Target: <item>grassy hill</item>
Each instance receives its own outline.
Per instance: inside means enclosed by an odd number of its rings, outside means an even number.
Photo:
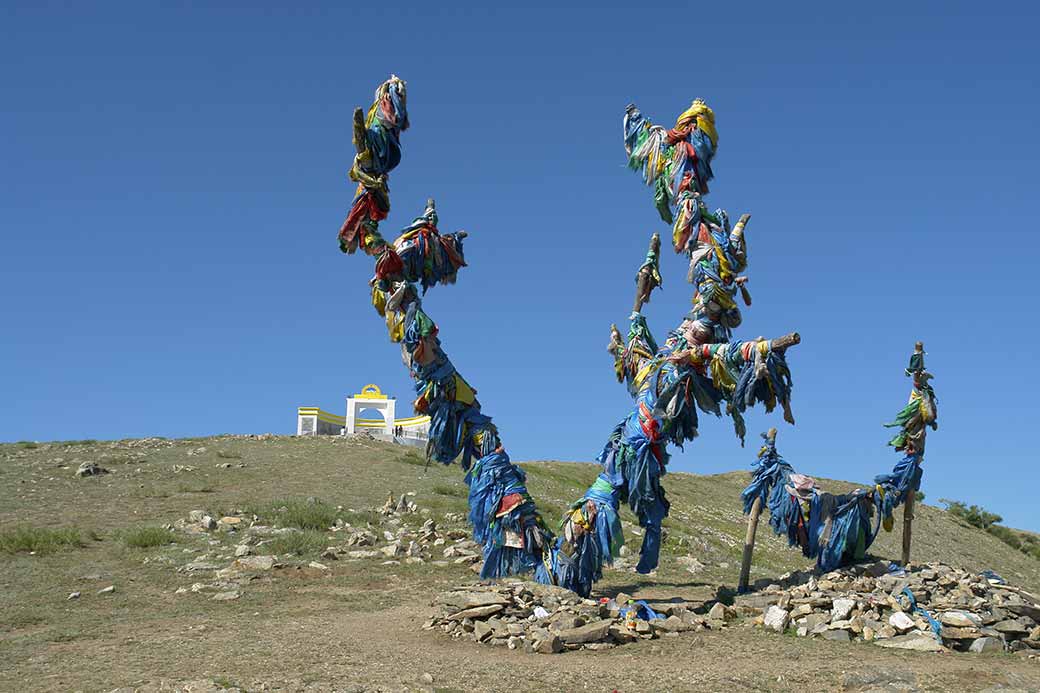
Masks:
[[[89,690],[193,681],[252,689],[273,681],[287,690],[357,689],[407,690],[425,685],[418,675],[430,671],[439,690],[533,690],[581,687],[595,669],[595,687],[626,690],[766,687],[779,690],[848,688],[846,659],[852,649],[861,668],[908,670],[918,683],[964,683],[965,671],[983,676],[966,656],[923,665],[899,652],[778,637],[751,631],[715,633],[636,646],[638,665],[632,653],[612,652],[547,659],[448,641],[419,631],[423,609],[436,591],[475,578],[466,565],[390,564],[375,560],[326,561],[329,571],[308,566],[336,536],[312,528],[265,549],[294,558],[243,588],[240,598],[225,603],[186,589],[200,580],[189,565],[234,560],[235,536],[220,532],[191,534],[163,529],[199,509],[215,517],[239,512],[277,520],[275,509],[303,499],[357,526],[370,522],[379,533],[377,509],[389,494],[415,493],[415,525],[429,518],[462,531],[466,526],[451,515],[466,509],[466,490],[459,467],[425,466],[415,451],[366,439],[226,436],[184,440],[0,444],[0,658],[0,689]],[[658,574],[643,577],[623,567],[608,572],[597,593],[609,596],[623,590],[641,596],[714,600],[736,584],[745,524],[738,499],[748,472],[714,475],[668,474],[666,486],[672,506]],[[935,507],[920,504],[914,527],[914,560],[941,561],[973,570],[991,568],[1025,589],[1040,591],[1040,562]],[[550,523],[596,478],[594,464],[525,462],[530,490]],[[752,579],[768,579],[810,564],[761,524]],[[702,676],[671,687],[659,681],[660,668],[697,652]],[[1013,683],[1021,667],[1037,667],[1007,656],[978,683]],[[806,658],[805,671],[776,674],[754,656]],[[880,558],[899,556],[899,523],[895,532],[882,535],[872,550]],[[83,461],[98,464],[111,473],[81,479],[74,473]],[[631,514],[624,510],[626,534],[634,553],[640,541]],[[853,488],[848,482],[821,481],[827,491]],[[735,651],[749,655],[732,663]],[[114,593],[97,594],[112,584]]]

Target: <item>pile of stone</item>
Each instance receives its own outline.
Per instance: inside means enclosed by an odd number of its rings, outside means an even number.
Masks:
[[[392,516],[396,514],[403,514],[416,512],[418,509],[416,504],[411,500],[410,496],[414,496],[414,493],[402,494],[396,501],[391,493],[384,504],[378,511],[385,516]]]
[[[993,651],[1026,651],[1040,655],[1040,599],[995,577],[987,578],[939,563],[913,564],[907,569],[897,569],[886,561],[855,566],[815,577],[807,573],[786,574],[778,583],[764,586],[760,591],[737,598],[737,605],[761,612],[754,623],[779,632],[792,630],[799,636],[842,641],[863,640],[882,647],[926,651],[962,651],[979,653]],[[939,635],[927,617],[912,606],[905,590],[912,594],[918,608],[925,611],[939,626]]]
[[[333,571],[333,561],[376,560],[386,565],[427,563],[432,566],[465,565],[478,572],[482,558],[481,547],[470,539],[470,533],[460,527],[441,528],[432,517],[427,517],[421,526],[405,522],[404,515],[430,516],[429,509],[417,507],[410,492],[389,504],[393,508],[386,514],[379,512],[376,521],[355,527],[340,517],[329,529],[329,545],[320,554],[318,562],[286,554],[281,557],[266,555],[265,545],[279,536],[302,531],[295,528],[264,525],[257,516],[238,511],[223,515],[196,510],[164,528],[191,535],[208,537],[209,551],[201,555],[193,548],[184,548],[185,553],[195,554],[189,563],[176,567],[176,571],[195,577],[212,574],[213,579],[177,589],[176,593],[218,592],[214,599],[237,599],[237,589],[261,576],[270,576],[275,569],[307,569],[320,572]],[[443,519],[453,524],[464,520],[464,516],[449,512]]]
[[[661,618],[650,621],[639,619],[627,624],[620,607],[627,604],[630,597],[622,593],[613,598],[600,601],[585,599],[566,589],[529,582],[511,582],[497,585],[472,584],[441,593],[433,603],[436,613],[422,626],[426,630],[439,630],[455,638],[535,653],[552,654],[570,650],[603,650],[640,640],[677,636],[683,632],[720,628],[737,616],[737,611],[718,602],[705,616],[695,613],[702,604],[679,601],[648,604]]]

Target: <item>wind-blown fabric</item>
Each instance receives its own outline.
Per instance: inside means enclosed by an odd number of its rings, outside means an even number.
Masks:
[[[390,244],[379,235],[378,224],[390,212],[388,174],[401,162],[400,133],[408,127],[404,82],[394,76],[377,89],[375,101],[365,117],[355,113],[354,140],[357,153],[349,176],[360,185],[339,237],[342,251],[352,254],[359,247],[377,259],[370,292],[373,305],[385,319],[391,341],[401,344],[402,358],[415,383],[414,411],[431,416],[426,457],[448,465],[458,458],[465,471],[473,539],[483,546],[482,577],[488,579],[531,573],[536,581],[566,587],[586,597],[624,545],[619,509],[626,502],[644,530],[637,571],[648,574],[658,566],[662,523],[670,508],[661,480],[668,466],[668,443],[682,445],[698,435],[698,409],[721,417],[724,404],[743,438],[743,411],[759,403],[770,411],[779,401],[787,411],[792,387],[783,349],[798,340],[738,342],[715,337],[729,334],[710,310],[683,322],[660,347],[641,314],[634,312],[626,345],[615,328],[611,343],[619,379],[625,381],[635,401],[626,416],[614,426],[599,457],[601,472],[588,491],[569,508],[556,534],[548,528],[527,488],[525,471],[510,461],[491,418],[483,413],[476,392],[444,352],[436,322],[425,312],[422,301],[431,286],[454,282],[464,263],[463,233],[440,235],[434,201]],[[660,193],[661,212],[692,253],[704,242],[716,255],[705,255],[696,275],[706,295],[732,295],[731,276],[746,265],[741,225],[731,231],[724,213],[711,214],[702,208],[717,140],[712,110],[696,100],[669,131],[649,123],[633,107],[625,116],[626,143],[633,167],[644,168],[647,181]],[[644,299],[660,281],[655,239],[642,266]]]
[[[611,529],[621,502],[627,502],[644,532],[636,571],[647,575],[658,567],[663,519],[668,516],[670,504],[661,482],[669,463],[668,443],[681,446],[698,435],[698,409],[720,416],[723,401],[736,422],[747,407],[769,402],[761,394],[761,388],[773,388],[778,393],[771,402],[790,397],[790,376],[783,353],[767,340],[726,344],[691,344],[680,330],[675,330],[651,358],[645,355],[646,346],[655,342],[642,315],[633,314],[628,346],[619,358],[631,357],[633,362],[618,369],[636,398],[631,412],[613,429],[598,459],[602,469],[596,483],[575,506],[593,511],[564,521],[564,537],[577,536],[576,540],[563,543],[568,549],[565,570],[556,576],[560,585],[583,594],[602,573],[602,565],[612,563],[618,551],[606,551],[606,546],[621,548],[620,530]],[[585,541],[586,533],[611,539],[597,542]]]
[[[762,507],[768,507],[772,514],[785,515],[785,500],[788,495],[784,489],[790,475],[795,470],[777,453],[775,439],[763,434],[764,443],[753,466],[755,467],[751,483],[743,490],[741,497],[745,514],[749,514],[756,499],[760,499]]]
[[[380,252],[387,243],[378,235],[378,222],[386,218],[390,210],[389,198],[388,175],[401,161],[400,133],[409,127],[406,103],[406,84],[394,75],[377,88],[374,101],[361,123],[355,115],[354,132],[354,144],[358,151],[348,175],[359,184],[349,213],[341,228],[339,236],[341,251],[352,254],[360,246],[366,253],[374,255]]]
[[[921,465],[923,458],[923,454],[907,454],[896,465],[891,473],[878,475],[874,480],[879,492],[883,492],[881,507],[882,514],[886,521],[890,522],[895,508],[905,503],[910,493],[916,493],[920,488],[923,472]]]
[[[788,489],[789,478],[795,470],[780,457],[770,454],[759,459],[751,482],[742,493],[745,514],[749,512],[756,497],[768,498],[765,504],[769,512],[769,524],[775,534],[786,536],[789,546],[799,546],[806,557],[816,559],[818,570],[826,572],[863,558],[875,539],[881,522],[887,531],[892,530],[891,517],[895,508],[905,503],[907,496],[919,488],[921,473],[919,457],[906,457],[898,463],[892,473],[875,476],[875,487],[840,495],[814,491],[809,499],[800,498]]]
[[[464,234],[460,233],[441,235],[437,228],[438,219],[434,201],[430,200],[423,215],[415,219],[411,225],[405,228],[394,242],[394,248],[402,263],[401,273],[404,281],[421,283],[424,295],[431,286],[438,283],[445,284],[455,283],[459,269],[465,266],[463,247]],[[380,276],[377,271],[377,279],[395,279],[398,277]]]
[[[718,137],[714,124],[714,112],[699,98],[677,120],[675,128],[668,129],[652,123],[633,105],[627,106],[623,122],[624,141],[630,168],[642,171],[644,181],[653,188],[655,207],[664,222],[674,224],[673,243],[677,252],[684,249],[686,242],[698,223],[701,209],[699,198],[708,192],[708,181],[713,178],[711,163],[717,147]]]
[[[756,498],[763,498],[770,514],[770,525],[775,534],[787,536],[789,546],[799,546],[806,557],[817,559],[817,569],[825,572],[863,558],[882,526],[887,532],[893,528],[893,512],[921,487],[925,424],[936,427],[934,390],[926,384],[931,376],[924,371],[923,354],[915,355],[906,373],[914,377],[914,385],[909,404],[901,412],[895,424],[901,427],[897,449],[905,453],[891,472],[875,476],[873,488],[857,490],[849,494],[837,495],[812,490],[810,498],[802,498],[795,494],[789,483],[793,468],[780,457],[775,448],[775,441],[768,440],[760,451],[751,483],[741,492],[745,513],[749,513]]]

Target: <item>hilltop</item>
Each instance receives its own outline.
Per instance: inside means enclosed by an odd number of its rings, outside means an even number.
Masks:
[[[378,512],[389,494],[409,499],[417,508],[397,525],[417,532],[430,520],[464,545],[466,490],[459,467],[425,466],[415,451],[363,438],[301,438],[264,435],[172,440],[83,441],[0,445],[0,525],[6,534],[0,559],[0,654],[4,659],[0,690],[108,690],[195,682],[195,687],[298,690],[575,690],[587,685],[596,690],[744,689],[827,690],[912,686],[962,689],[1040,686],[1040,666],[1013,655],[923,655],[850,644],[789,638],[750,629],[733,629],[641,643],[605,652],[575,652],[550,658],[452,640],[419,629],[436,592],[475,578],[464,551],[452,560],[397,560],[326,553],[338,536],[324,530],[332,521],[370,527],[374,537],[389,529]],[[671,472],[664,481],[672,504],[658,574],[644,577],[631,571],[625,559],[597,585],[596,598],[624,591],[637,597],[708,602],[726,598],[736,583],[745,524],[738,497],[750,474],[742,471],[708,476]],[[1026,590],[1040,591],[1040,562],[938,508],[919,504],[914,529],[914,561],[939,561],[975,572],[990,568]],[[272,530],[273,539],[247,550],[258,559],[272,553],[280,562],[233,594],[209,592],[202,576],[229,565],[242,543],[235,516],[281,525],[301,507],[297,526],[309,527],[311,515],[320,529]],[[598,474],[592,463],[524,462],[530,490],[547,520],[553,524]],[[761,524],[752,579],[767,581],[810,564]],[[871,551],[878,558],[898,558],[899,530],[881,536]],[[624,510],[626,536],[634,551],[639,545],[633,516]],[[232,519],[208,532],[194,528],[202,517]],[[109,472],[86,477],[76,475],[85,462]],[[827,491],[852,489],[850,482],[820,480]]]

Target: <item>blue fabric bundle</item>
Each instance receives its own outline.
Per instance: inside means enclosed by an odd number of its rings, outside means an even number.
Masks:
[[[765,368],[765,377],[760,377],[754,360],[743,362],[733,395],[733,402],[736,409],[741,412],[759,402],[764,403],[766,412],[771,412],[778,401],[782,402],[790,398],[792,383],[791,375],[783,353],[770,351],[762,357]],[[732,352],[739,345],[731,345]]]
[[[479,403],[474,399],[470,401],[460,400],[456,390],[460,377],[450,360],[440,348],[436,325],[421,309],[419,301],[415,300],[409,306],[406,314],[403,344],[407,352],[414,355],[421,350],[430,360],[425,364],[414,357],[411,362],[411,374],[414,380],[417,394],[417,408],[431,417],[429,430],[428,455],[444,464],[451,464],[463,451],[468,431],[490,426],[490,418],[480,413]],[[463,460],[464,468],[468,467],[470,456],[468,450]]]
[[[654,388],[660,392],[655,401],[653,411],[653,418],[668,422],[663,431],[663,435],[668,441],[681,447],[685,442],[694,440],[698,434],[699,419],[697,411],[698,407],[706,412],[721,415],[720,403],[725,396],[706,378],[687,366],[678,366],[665,362],[654,376],[658,386]]]
[[[769,511],[769,523],[775,535],[787,535],[788,546],[802,546],[805,535],[799,536],[801,508],[799,502],[786,488],[790,477],[794,472],[793,467],[782,458],[776,450],[775,439],[763,434],[765,442],[753,464],[755,468],[751,481],[741,494],[745,515],[750,513],[756,498],[760,498]]]
[[[593,535],[585,534],[569,543],[562,537],[557,538],[553,552],[552,569],[556,585],[569,589],[584,597],[590,595],[594,583],[603,573]]]
[[[482,579],[492,579],[530,572],[541,567],[543,547],[549,540],[544,534],[539,522],[535,506],[525,486],[526,474],[519,466],[512,464],[504,451],[497,451],[480,458],[467,473],[465,480],[469,488],[469,520],[472,525],[474,541],[483,545],[484,563],[481,573]],[[514,495],[519,496],[518,503],[504,508],[503,501]]]
[[[465,266],[463,247],[463,238],[466,234],[453,234],[441,235],[437,228],[438,218],[435,209],[434,201],[430,200],[423,215],[415,219],[412,224],[404,229],[394,245],[403,267],[402,274],[408,282],[420,282],[423,288],[423,295],[432,286],[438,283],[454,283],[459,269]]]
[[[863,490],[859,489],[849,494],[837,495],[822,493],[814,496],[810,513],[808,546],[804,552],[808,557],[815,557],[820,571],[827,572],[835,569],[848,562],[862,559],[876,536],[877,526],[871,527],[870,516],[873,502]]]
[[[370,158],[359,166],[365,173],[375,176],[384,175],[392,170],[400,163],[401,157],[400,132],[408,128],[409,124],[403,82],[392,79],[381,85],[367,118],[365,133],[367,148],[371,154]]]
[[[642,619],[647,621],[658,620],[662,620],[666,618],[664,615],[657,612],[644,600],[636,600],[632,602],[632,606],[621,606],[620,611],[620,615],[623,620],[626,617],[630,609],[635,611],[636,618]]]
[[[778,513],[784,514],[785,497],[791,496],[784,487],[787,483],[789,475],[795,471],[778,453],[775,446],[775,440],[764,434],[765,442],[753,464],[755,468],[751,482],[741,494],[745,514],[749,514],[756,498],[760,498],[763,505],[768,507],[772,515],[775,506]]]
[[[605,474],[601,474],[583,497],[572,505],[562,524],[564,534],[557,546],[558,550],[567,551],[574,547],[574,554],[558,557],[557,562],[563,571],[556,574],[558,585],[572,590],[585,598],[590,594],[593,584],[602,578],[602,566],[612,564],[623,543],[623,536],[618,512],[619,502],[619,490],[607,478]],[[581,512],[590,502],[595,509],[595,517],[590,528],[577,537],[568,537],[567,525],[572,519],[575,512]]]
[[[695,170],[698,181],[710,181],[713,177],[713,172],[710,164],[715,154],[716,147],[706,132],[694,128],[690,141],[696,153],[696,159]]]
[[[905,455],[896,465],[891,473],[878,475],[873,481],[886,492],[880,507],[884,517],[891,517],[895,508],[904,503],[910,493],[914,493],[920,488],[923,471],[921,465],[923,455],[919,453]]]

